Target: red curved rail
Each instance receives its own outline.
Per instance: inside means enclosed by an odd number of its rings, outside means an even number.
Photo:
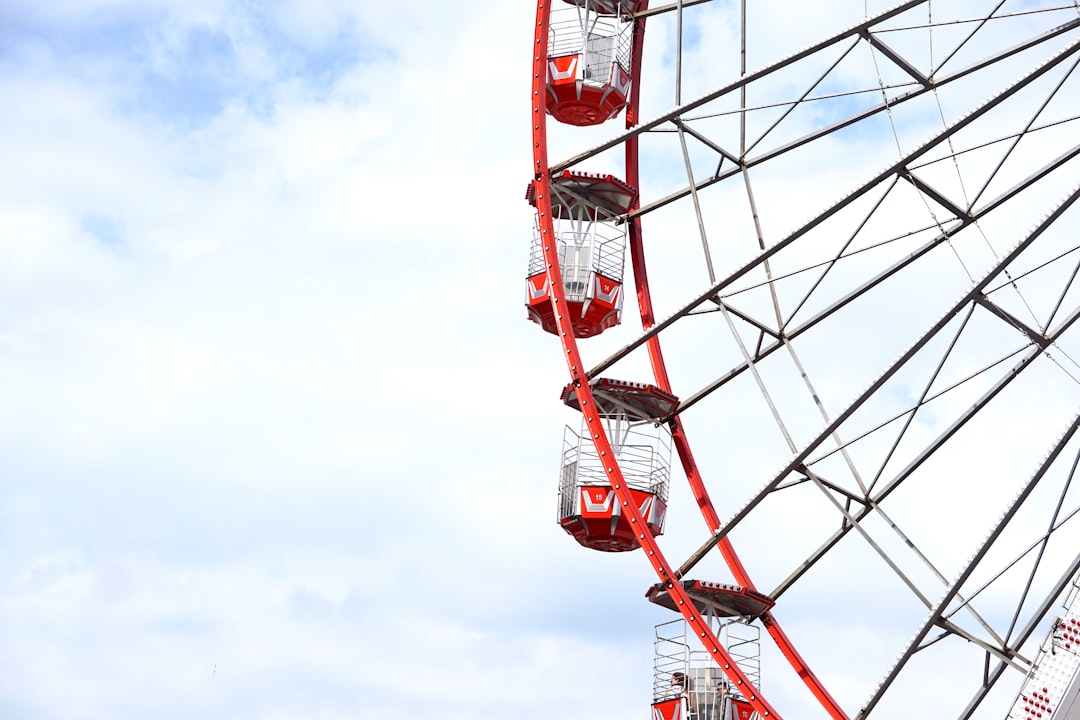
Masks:
[[[655,539],[630,496],[600,418],[579,352],[569,316],[562,311],[566,304],[558,262],[551,205],[546,142],[548,39],[551,0],[538,0],[535,29],[532,92],[534,184],[541,241],[558,332],[574,389],[598,453],[623,512],[638,531],[638,540],[660,580],[674,599],[680,611],[705,648],[763,718],[780,718],[732,659],[708,625],[698,614],[659,548]],[[848,720],[847,716],[802,659],[771,613],[761,616],[768,633],[822,706],[835,720]],[[710,532],[716,532],[721,523],[702,481],[680,421],[677,416],[671,423],[673,439],[687,478]],[[635,219],[629,226],[631,258],[643,328],[647,329],[655,323],[644,258],[640,220]],[[632,87],[626,117],[627,128],[637,124],[640,92],[640,77],[645,21],[639,17],[634,28],[631,64]],[[726,537],[718,547],[738,583],[753,590],[755,585]],[[657,385],[670,392],[671,387],[658,338],[648,340],[648,350]],[[639,187],[638,138],[634,135],[625,143],[627,180],[632,187]],[[644,0],[641,10],[649,4]]]
[[[761,615],[762,623],[778,648],[824,709],[836,720],[849,720],[847,715],[805,662],[770,610]],[[671,422],[672,437],[687,479],[710,533],[714,533],[721,528],[721,521],[712,503],[693,455],[680,419],[676,415]],[[640,219],[636,218],[629,223],[629,246],[639,309],[643,330],[649,330],[655,322],[647,274]],[[626,127],[630,130],[638,121],[641,66],[645,21],[639,17],[633,35],[631,74],[633,83],[626,115]],[[718,548],[738,584],[753,590],[757,589],[729,540],[726,536],[720,541]],[[670,393],[672,389],[658,336],[654,336],[646,342],[657,386]],[[638,159],[638,136],[634,135],[627,140],[625,148],[626,182],[633,187],[640,188],[640,176]],[[647,9],[648,0],[644,0],[641,10]]]
[[[764,699],[724,648],[705,620],[698,613],[664,557],[632,498],[616,461],[592,395],[573,331],[570,318],[562,309],[567,306],[561,281],[552,215],[551,180],[548,171],[546,137],[546,107],[547,43],[551,0],[538,0],[535,31],[532,92],[534,183],[541,241],[559,336],[577,398],[602,464],[624,515],[638,531],[638,540],[662,583],[667,587],[684,617],[705,648],[763,718],[780,718],[772,706]]]

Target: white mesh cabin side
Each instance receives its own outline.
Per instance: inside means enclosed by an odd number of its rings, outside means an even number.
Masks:
[[[626,106],[631,80],[630,59],[633,41],[633,11],[638,3],[628,1],[583,0],[572,3],[573,7],[557,6],[552,8],[549,30],[548,59],[548,112],[559,122],[577,126],[596,125],[616,116]]]
[[[1066,610],[1064,615],[1055,619],[1026,680],[1007,717],[1011,720],[1077,720],[1080,716],[1080,584],[1080,576],[1074,578],[1072,588],[1064,606]]]
[[[559,524],[581,544],[589,548],[615,552],[633,550],[638,546],[636,535],[621,511],[583,417],[580,433],[569,426],[565,427],[559,487]],[[631,422],[623,418],[605,418],[611,443],[625,482],[646,522],[655,535],[662,533],[666,510],[670,474],[671,436],[667,426],[647,422]]]
[[[648,422],[609,421],[609,440],[623,473],[624,480],[629,487],[655,495],[666,503],[670,476],[671,436],[667,427]],[[564,428],[562,487],[568,487],[572,484],[578,487],[610,487],[594,443],[587,433],[587,424],[583,418],[580,434],[570,426]]]
[[[554,218],[555,239],[558,249],[558,268],[563,276],[563,288],[568,302],[582,302],[596,298],[594,276],[599,275],[621,285],[626,253],[626,225],[618,225],[616,216],[594,212],[592,217],[575,206],[573,214],[566,212]],[[540,242],[540,228],[535,221],[532,227],[532,241],[529,246],[528,277],[544,274],[543,248]],[[618,308],[622,310],[622,294],[618,299]]]
[[[552,228],[554,233],[560,277],[575,337],[588,338],[620,323],[623,298],[622,286],[627,240],[627,225],[618,221],[636,202],[636,191],[613,176],[566,171],[552,180]],[[527,306],[530,319],[542,326],[545,331],[559,333],[551,300],[551,293],[543,249],[540,219],[535,215],[527,275]],[[530,183],[526,197],[535,206],[535,188]]]
[[[687,637],[685,621],[675,620],[655,626],[654,635],[653,702],[663,700],[668,695],[672,677],[679,671],[685,676],[689,669],[690,648]]]
[[[706,720],[730,720],[738,714],[732,701],[745,701],[745,697],[730,683],[721,668],[687,631],[686,621],[682,618],[654,626],[653,703],[659,703],[670,697],[671,679],[677,672],[686,678],[687,711],[690,717]],[[760,653],[760,627],[743,621],[709,617],[708,622],[738,666],[756,687],[760,687],[761,678]]]

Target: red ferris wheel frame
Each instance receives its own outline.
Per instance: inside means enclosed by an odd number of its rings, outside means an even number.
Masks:
[[[603,426],[577,344],[562,283],[555,237],[546,127],[547,111],[548,35],[552,0],[538,0],[535,25],[532,91],[532,131],[534,166],[533,191],[543,256],[559,338],[570,375],[570,383],[609,482],[625,516],[637,531],[637,539],[659,579],[698,640],[763,719],[781,717],[734,661],[684,589],[678,572],[672,569],[632,497]],[[759,617],[773,641],[823,708],[836,720],[849,720],[847,716],[805,662],[769,609]],[[722,525],[702,480],[678,415],[670,420],[672,438],[691,489],[710,532],[717,535]],[[635,287],[643,329],[648,330],[655,322],[644,257],[640,219],[629,221],[629,242]],[[626,128],[631,128],[638,123],[641,63],[646,18],[639,15],[634,21],[631,56],[631,87],[626,110]],[[738,583],[751,590],[757,590],[729,540],[724,536],[716,545]],[[672,391],[658,336],[648,338],[647,347],[656,382],[663,391]],[[631,135],[625,139],[626,182],[633,187],[639,187],[638,135]],[[647,10],[648,0],[642,0],[638,9]]]

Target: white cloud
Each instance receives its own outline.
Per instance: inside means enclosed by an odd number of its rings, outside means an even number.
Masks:
[[[566,371],[555,341],[524,319],[522,283],[532,218],[522,197],[531,166],[527,100],[533,8],[525,4],[278,3],[261,9],[223,2],[134,4],[102,2],[6,5],[1,51],[0,288],[0,548],[0,713],[14,717],[443,718],[549,717],[611,719],[648,712],[652,624],[671,617],[641,599],[652,578],[643,557],[588,554],[558,529],[554,516],[561,426],[576,416],[557,402]],[[723,517],[786,458],[782,439],[748,377],[728,395],[729,408],[687,418]],[[870,588],[852,626],[841,609],[810,596],[807,606],[829,617],[797,616],[792,623],[854,703],[879,674],[851,666],[822,640],[847,633],[867,647],[880,636],[890,650],[904,640],[872,614]],[[829,166],[838,144],[806,156],[825,195],[801,194],[788,177],[761,177],[765,230],[771,239],[854,183],[862,169]],[[691,215],[680,209],[661,216],[672,241],[647,229],[660,304],[671,307],[704,283]],[[702,356],[736,357],[726,334],[712,347],[694,330],[671,345],[677,391],[717,372]],[[827,31],[834,16],[786,10],[757,65]],[[703,540],[692,497],[677,485],[663,547],[677,560]],[[747,529],[765,578],[774,580],[795,548],[767,528]],[[833,413],[856,391],[820,348],[810,364]],[[681,163],[657,143],[645,183],[650,194],[680,182]],[[583,344],[591,361],[633,336],[633,303],[627,300],[627,327]],[[975,438],[1041,452],[1043,432],[1018,437],[1003,424]],[[965,403],[938,403],[917,427],[923,443]],[[806,694],[770,667],[766,685],[801,709]],[[712,227],[749,229],[744,206],[709,213]],[[589,134],[553,127],[559,151],[610,132],[607,126]],[[714,10],[697,30],[733,38],[732,18]],[[1057,417],[1072,407],[1068,391],[1041,395]],[[792,420],[802,437],[817,431],[821,419],[805,413]],[[645,88],[657,113],[671,103],[656,84]],[[648,42],[670,48],[671,32],[656,22]],[[795,519],[803,506],[781,506],[760,516]],[[637,357],[619,368],[640,381],[647,365]],[[723,580],[727,572],[711,559],[702,577]],[[707,64],[714,46],[702,41],[692,59]],[[802,394],[796,378],[776,372],[774,380]],[[855,138],[870,156],[881,142]],[[722,252],[724,264],[753,248]],[[962,453],[944,471],[964,472]]]

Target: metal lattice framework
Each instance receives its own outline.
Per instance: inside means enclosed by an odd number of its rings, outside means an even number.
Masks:
[[[551,1],[537,5],[532,106],[537,229],[571,384],[606,475],[653,569],[699,641],[763,718],[1003,717],[1028,673],[1055,606],[1080,568],[1080,491],[1072,480],[1080,458],[1080,282],[1080,6],[1075,2],[906,2],[879,12],[857,2],[853,24],[782,58],[754,57],[755,44],[782,26],[747,9],[701,0],[635,8],[630,66],[633,82],[623,130],[607,121],[607,139],[584,151],[575,146],[577,130],[548,124],[545,86]],[[579,344],[566,312],[554,232],[551,178],[564,171],[621,172],[640,200],[625,216],[639,319]],[[657,386],[682,398],[667,422],[702,523],[677,520],[674,496],[664,543],[655,539],[634,507],[589,387],[603,373],[639,380],[643,367]],[[777,604],[757,619],[791,670],[764,669],[770,690],[755,687],[696,611],[678,581],[695,573],[769,594]],[[644,53],[646,29],[659,37],[656,56]]]

